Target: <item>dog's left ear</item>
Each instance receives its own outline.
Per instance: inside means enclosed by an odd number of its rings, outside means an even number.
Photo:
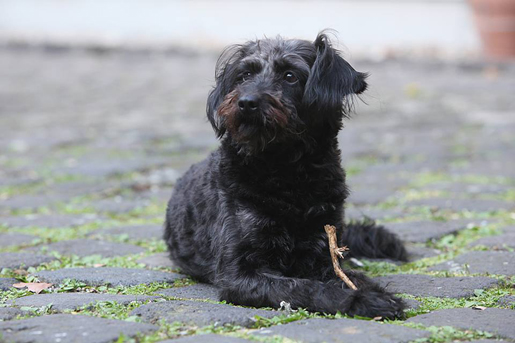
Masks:
[[[349,96],[353,94],[359,94],[365,91],[367,87],[366,79],[367,75],[366,73],[357,72],[349,63],[339,56],[338,51],[332,47],[326,35],[322,33],[317,36],[314,43],[316,50],[316,58],[310,72],[305,88],[303,100],[305,104],[312,108],[318,109],[318,112],[337,112],[345,115],[350,110],[351,104]]]

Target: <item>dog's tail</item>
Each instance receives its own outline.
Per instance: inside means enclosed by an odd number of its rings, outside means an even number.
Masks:
[[[341,244],[351,247],[350,255],[353,257],[383,258],[403,261],[408,261],[408,253],[404,245],[397,235],[389,231],[381,225],[377,225],[373,220],[369,219],[358,222],[352,221],[346,224],[341,239]]]

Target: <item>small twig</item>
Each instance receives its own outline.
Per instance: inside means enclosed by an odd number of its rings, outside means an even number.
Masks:
[[[336,232],[336,227],[331,225],[325,225],[324,228],[328,236],[330,254],[332,259],[333,266],[335,273],[339,278],[343,280],[348,287],[354,290],[357,290],[357,288],[351,280],[346,275],[341,268],[339,264],[338,257],[344,259],[343,252],[350,250],[346,246],[342,247],[338,247],[337,243]]]

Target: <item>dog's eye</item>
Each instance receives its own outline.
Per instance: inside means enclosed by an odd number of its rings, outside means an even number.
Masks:
[[[252,74],[253,73],[249,71],[245,71],[242,75],[242,80],[245,81],[246,81],[251,78]]]
[[[284,75],[284,80],[288,82],[289,83],[293,83],[297,82],[298,79],[297,78],[293,73],[288,71]]]

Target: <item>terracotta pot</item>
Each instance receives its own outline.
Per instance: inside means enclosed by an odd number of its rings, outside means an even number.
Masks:
[[[515,0],[468,0],[474,11],[475,20],[478,27],[483,46],[484,51],[487,57],[495,59],[515,59]]]

